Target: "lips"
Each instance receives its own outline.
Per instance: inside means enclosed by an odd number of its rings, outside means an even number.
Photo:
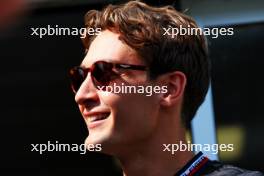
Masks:
[[[88,116],[88,120],[87,118],[88,122],[91,122],[89,123],[93,122],[106,119],[110,114],[111,113],[99,113],[92,115]]]
[[[87,125],[89,129],[91,129],[101,125],[101,124],[105,122],[105,118],[106,119],[110,116],[110,112],[99,112],[101,111],[93,112],[95,111],[91,112],[92,111],[87,112],[85,109],[83,112],[83,115],[86,120]]]

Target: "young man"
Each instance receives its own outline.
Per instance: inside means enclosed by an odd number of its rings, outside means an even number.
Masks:
[[[205,39],[202,34],[192,35],[171,35],[171,31],[175,28],[197,28],[196,23],[189,17],[177,11],[171,7],[154,8],[138,1],[132,1],[123,5],[115,6],[109,5],[102,11],[89,11],[84,18],[87,29],[100,29],[100,35],[87,35],[83,41],[87,50],[86,55],[80,66],[71,70],[72,86],[79,109],[88,127],[89,135],[85,141],[86,145],[101,145],[101,152],[115,156],[120,160],[124,175],[129,176],[162,176],[187,175],[262,175],[257,172],[250,172],[230,166],[224,166],[220,163],[211,161],[200,152],[196,156],[190,150],[169,152],[172,148],[166,148],[172,144],[187,143],[185,139],[186,129],[205,97],[209,83],[209,64]],[[148,94],[150,89],[153,94]]]

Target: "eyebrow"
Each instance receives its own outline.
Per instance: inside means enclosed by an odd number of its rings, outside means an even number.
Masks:
[[[92,65],[97,62],[99,61],[103,61],[111,63],[118,63],[119,65],[119,61],[116,61],[112,59],[108,58],[103,58],[101,59],[96,61],[91,64]],[[88,68],[90,67],[86,67],[82,62],[79,66],[83,68]],[[124,63],[124,65],[125,65],[125,64]],[[128,65],[129,65],[129,64],[128,63]]]
[[[122,63],[124,62],[117,60],[119,61],[114,60],[110,58],[103,58],[101,59],[96,61],[92,63],[90,67],[85,66],[82,62],[79,66],[82,68],[86,69],[90,68],[93,64],[99,61],[102,61],[115,64],[118,65],[122,66],[120,67],[123,68],[125,69],[126,67],[128,68],[131,68],[131,66],[137,70],[147,70],[147,66],[145,65],[133,63]],[[128,65],[130,66],[127,67],[127,64]]]

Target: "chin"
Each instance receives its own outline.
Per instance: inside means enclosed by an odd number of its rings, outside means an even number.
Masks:
[[[102,131],[93,131],[92,133],[91,131],[85,140],[85,145],[92,144],[94,145],[99,144],[105,145],[107,142],[108,144],[111,139],[109,138],[109,134],[105,133]]]
[[[114,155],[119,152],[119,147],[122,145],[120,141],[118,141],[118,137],[112,133],[108,132],[110,133],[97,132],[99,133],[92,133],[86,138],[85,143],[86,147],[89,143],[91,146],[91,144],[95,145],[100,144],[102,146],[102,150],[99,152],[110,155]]]

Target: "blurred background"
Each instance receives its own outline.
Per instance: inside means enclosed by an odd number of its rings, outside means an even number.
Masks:
[[[96,153],[81,155],[77,152],[47,152],[41,155],[37,152],[31,152],[31,144],[43,143],[59,141],[61,143],[83,143],[87,135],[86,127],[74,101],[74,96],[70,89],[67,73],[68,69],[79,64],[84,56],[84,50],[79,36],[45,36],[41,38],[35,35],[31,35],[33,28],[59,25],[60,27],[79,28],[83,27],[83,16],[89,9],[100,9],[110,3],[114,4],[127,1],[105,0],[0,0],[0,49],[1,67],[0,71],[1,89],[0,158],[0,175],[79,175],[83,174],[90,175],[120,175],[120,171],[112,157]],[[174,5],[176,9],[183,11],[194,18],[202,27],[234,27],[234,36],[220,36],[216,39],[208,37],[210,56],[212,63],[212,108],[214,121],[216,129],[216,138],[218,143],[232,143],[236,149],[232,152],[220,152],[219,159],[226,163],[232,164],[252,170],[259,170],[264,171],[264,154],[263,150],[264,146],[263,133],[264,114],[263,110],[264,102],[264,81],[262,72],[264,64],[263,56],[264,46],[264,1],[260,0],[181,0],[177,1],[165,0],[152,2],[144,1],[149,4],[158,6],[163,5]]]

